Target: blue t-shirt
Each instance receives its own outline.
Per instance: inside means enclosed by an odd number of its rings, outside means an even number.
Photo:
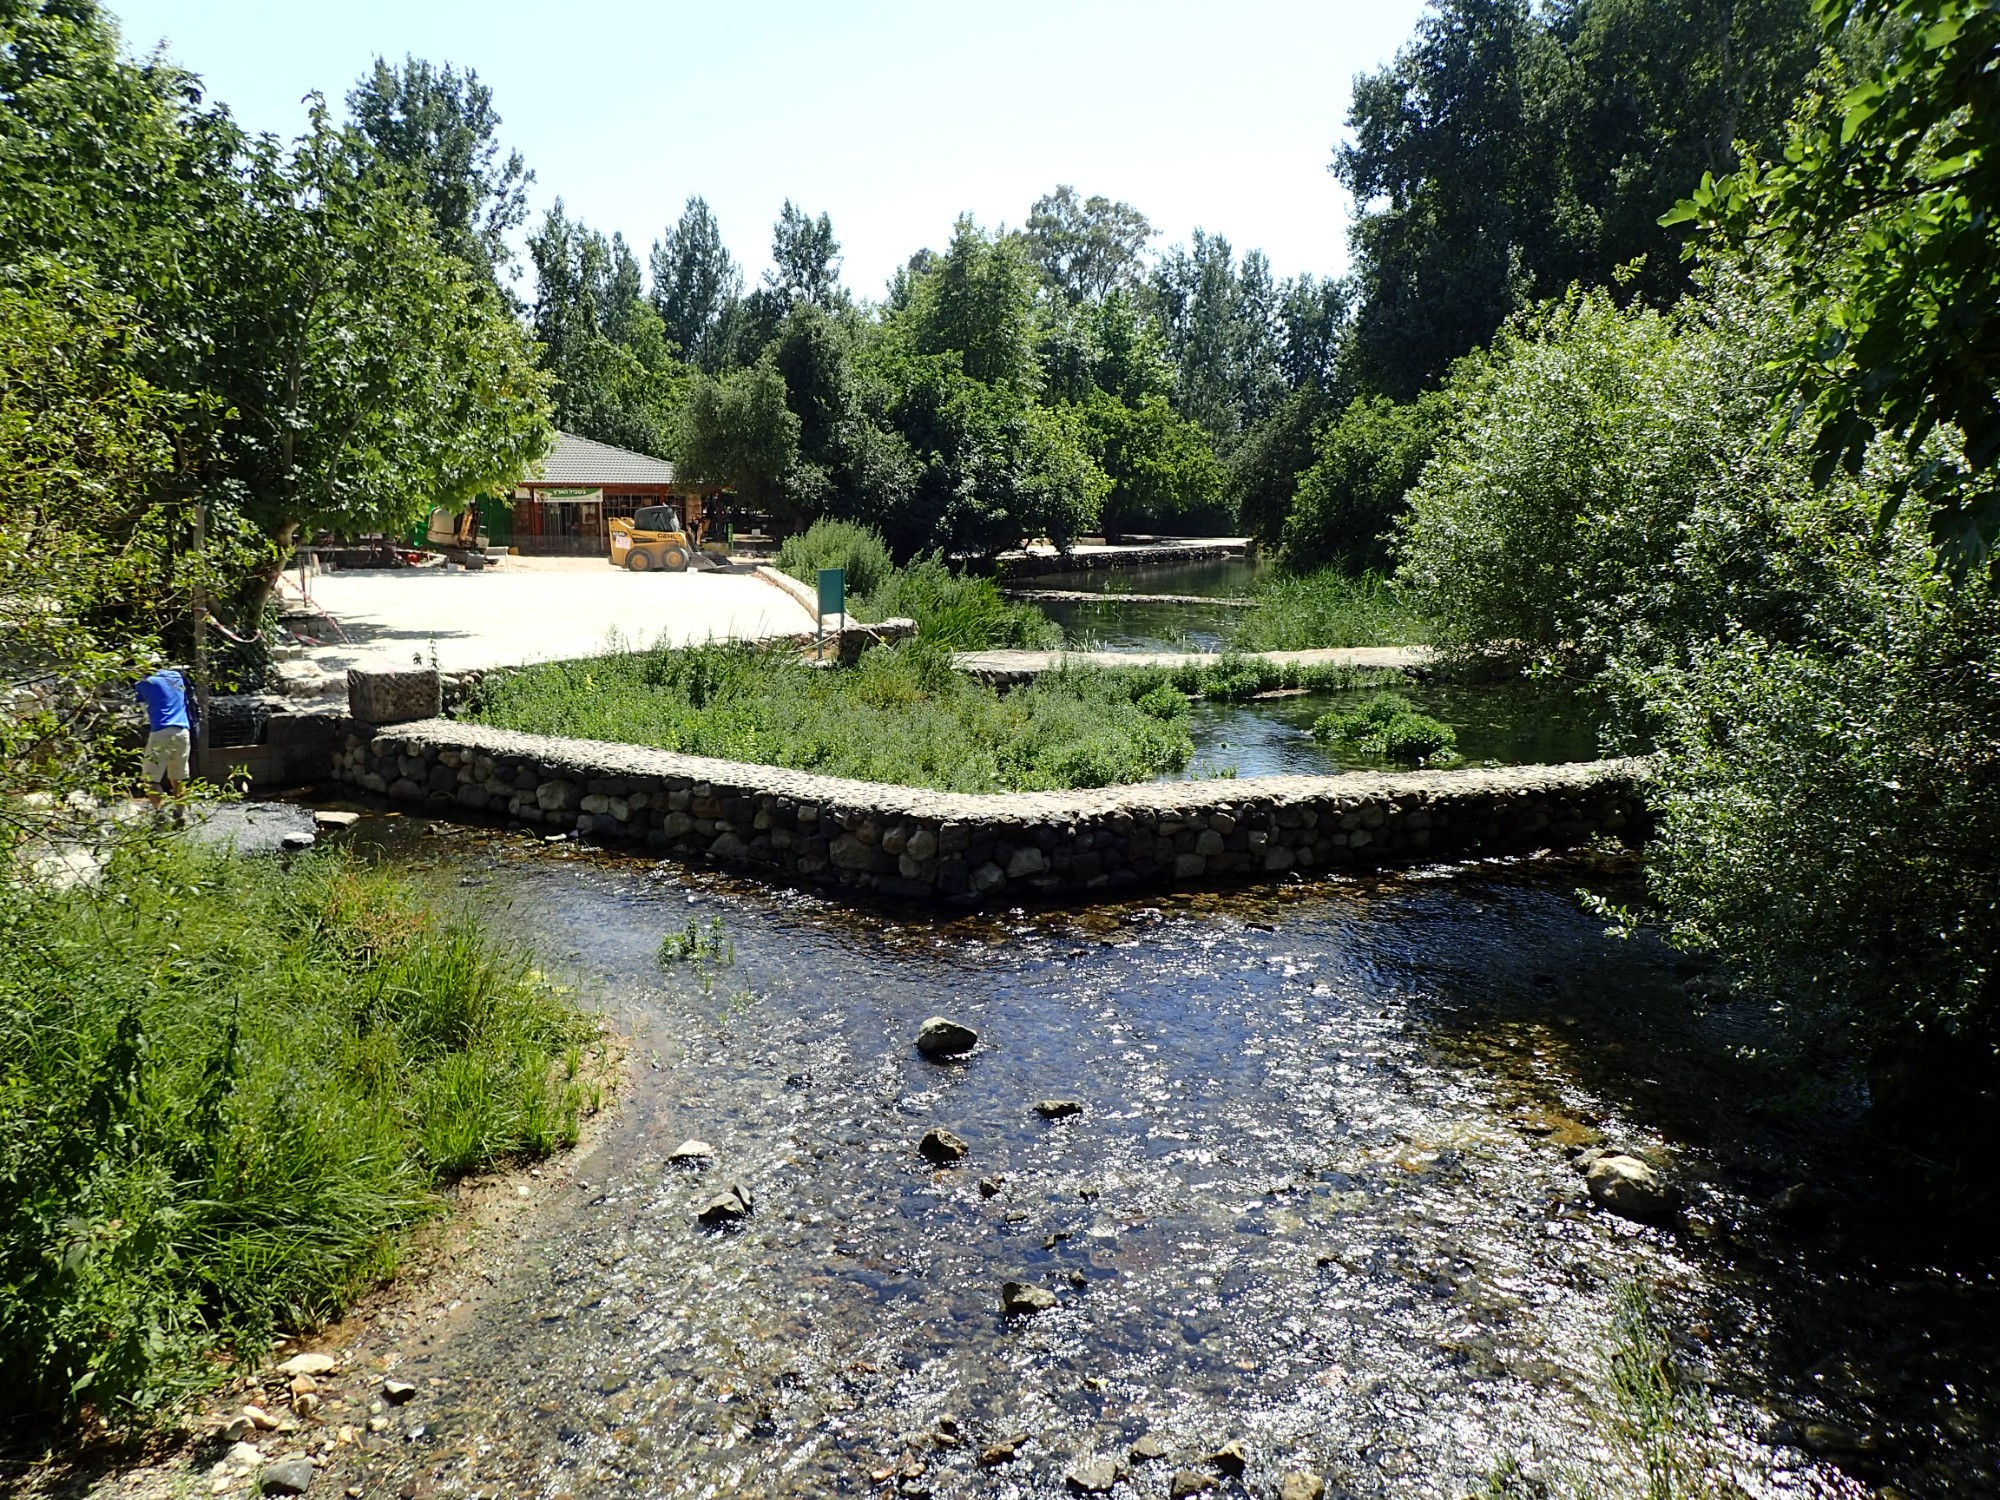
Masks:
[[[155,732],[173,727],[191,731],[184,681],[177,671],[166,670],[156,673],[138,682],[134,690],[147,712],[149,730]]]

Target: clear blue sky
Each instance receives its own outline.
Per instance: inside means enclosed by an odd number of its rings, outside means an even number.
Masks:
[[[691,193],[709,199],[732,251],[754,277],[767,265],[770,227],[787,195],[810,212],[830,211],[851,290],[869,298],[916,248],[942,245],[961,211],[988,225],[1021,222],[1033,200],[1059,182],[1133,203],[1163,232],[1154,248],[1184,239],[1197,225],[1269,254],[1279,275],[1345,269],[1348,201],[1325,169],[1343,126],[1353,75],[1384,63],[1412,31],[1422,0],[1098,3],[1094,0],[1014,0],[1007,4],[809,3],[455,0],[107,0],[133,52],[161,42],[251,129],[292,134],[304,123],[303,95],[317,89],[337,103],[378,54],[471,66],[493,90],[504,137],[535,170],[535,216],[558,196],[595,229],[623,232],[641,257]]]

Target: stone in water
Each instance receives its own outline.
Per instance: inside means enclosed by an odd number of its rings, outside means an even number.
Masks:
[[[1057,1305],[1056,1296],[1044,1288],[1017,1281],[1003,1283],[1002,1292],[1002,1312],[1011,1316],[1028,1315],[1051,1309]]]
[[[918,1148],[921,1155],[935,1164],[944,1165],[960,1161],[968,1155],[969,1147],[965,1141],[952,1132],[940,1128],[929,1131],[922,1137]]]
[[[978,1041],[977,1031],[942,1016],[934,1016],[924,1021],[917,1034],[916,1045],[920,1053],[929,1058],[942,1058],[959,1056],[973,1049]]]
[[[1591,1163],[1586,1175],[1586,1188],[1593,1201],[1619,1216],[1639,1221],[1658,1219],[1671,1214],[1678,1202],[1678,1196],[1647,1163],[1629,1155],[1613,1154],[1599,1157]]]

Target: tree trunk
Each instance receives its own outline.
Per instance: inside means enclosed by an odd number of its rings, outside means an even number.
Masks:
[[[295,542],[300,525],[295,520],[279,523],[273,535],[274,549],[272,558],[251,572],[235,595],[237,633],[253,639],[261,628],[264,612]]]

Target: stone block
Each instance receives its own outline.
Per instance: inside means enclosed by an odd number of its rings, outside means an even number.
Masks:
[[[442,693],[439,675],[433,668],[396,671],[370,671],[351,667],[348,672],[348,701],[350,716],[363,724],[384,725],[436,718],[442,713]]]
[[[582,790],[574,783],[560,778],[541,782],[535,790],[536,804],[545,812],[566,812],[578,809],[582,801]]]

